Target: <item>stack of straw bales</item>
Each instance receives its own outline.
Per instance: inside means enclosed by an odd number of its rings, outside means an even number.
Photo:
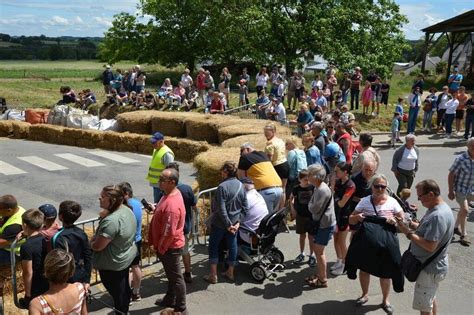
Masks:
[[[27,137],[29,133],[29,130],[31,125],[28,123],[20,121],[6,120],[2,120],[4,121],[0,121],[0,136],[5,137],[9,137],[17,139],[22,139]]]
[[[232,161],[238,163],[239,156],[240,152],[238,147],[228,148],[217,148],[217,147],[210,150],[200,154],[195,157],[194,161],[194,165],[197,170],[197,180],[199,184],[199,188],[202,190],[217,186],[221,182],[222,178],[220,176],[220,169],[225,161]]]

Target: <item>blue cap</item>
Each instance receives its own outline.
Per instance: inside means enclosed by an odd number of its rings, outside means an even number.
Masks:
[[[150,141],[153,145],[154,144],[159,141],[164,140],[164,138],[163,134],[159,132],[155,132],[150,139]]]
[[[332,142],[327,145],[325,149],[324,156],[328,158],[336,157],[338,155],[339,151],[340,148],[338,144],[334,142]]]
[[[45,205],[41,205],[38,209],[43,213],[45,218],[47,219],[56,218],[57,216],[57,211],[55,207],[53,205],[49,204],[43,204]]]

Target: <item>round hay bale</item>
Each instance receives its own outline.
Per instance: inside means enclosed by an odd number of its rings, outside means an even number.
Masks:
[[[210,147],[206,142],[200,141],[195,141],[187,139],[181,139],[169,137],[166,137],[165,141],[167,145],[171,148],[175,156],[175,159],[185,162],[191,162],[200,153],[208,151]]]
[[[233,117],[218,115],[200,115],[199,117],[197,116],[190,117],[185,120],[187,138],[200,141],[206,141],[209,143],[219,143],[218,130],[221,128],[232,125],[236,125],[240,123],[241,119]]]
[[[28,123],[20,121],[12,121],[13,133],[13,138],[18,139],[25,139],[28,137],[30,130],[30,126],[32,126]]]
[[[255,149],[262,151],[265,148],[267,140],[266,139],[262,132],[261,134],[253,134],[245,135],[233,138],[227,140],[222,143],[222,147],[230,148],[233,147],[239,147],[243,144],[247,142],[248,142],[254,145]],[[277,134],[278,137],[285,141],[291,137],[292,136],[286,135]]]
[[[120,114],[116,117],[119,130],[124,132],[127,131],[132,133],[143,134],[151,134],[152,130],[152,118],[158,111],[135,111],[133,112],[129,112]]]
[[[238,147],[231,147],[229,148],[213,148],[196,156],[194,160],[194,165],[197,170],[197,180],[199,184],[200,189],[202,190],[214,187],[218,185],[222,180],[220,176],[220,169],[225,161],[229,160],[238,163],[239,158],[240,154]]]
[[[13,133],[13,126],[12,121],[6,120],[1,120],[0,123],[0,137],[8,137],[12,135]]]

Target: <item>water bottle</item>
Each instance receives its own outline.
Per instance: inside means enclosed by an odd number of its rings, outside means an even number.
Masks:
[[[205,109],[205,114],[209,114],[209,109],[207,106]]]

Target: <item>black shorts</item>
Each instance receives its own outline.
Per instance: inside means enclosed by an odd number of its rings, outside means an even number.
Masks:
[[[457,119],[463,119],[464,117],[464,110],[456,110],[455,117]]]
[[[141,256],[142,240],[139,241],[135,243],[135,244],[137,248],[137,255],[134,259],[131,264],[131,266],[139,265],[141,260]]]
[[[289,175],[289,165],[287,161],[285,161],[285,162],[278,165],[274,166],[274,168],[278,175],[281,179],[288,179]]]
[[[349,217],[351,213],[351,210],[347,209],[336,209],[335,213],[336,215],[336,221],[338,229],[338,231],[345,231],[348,229],[349,225]]]

